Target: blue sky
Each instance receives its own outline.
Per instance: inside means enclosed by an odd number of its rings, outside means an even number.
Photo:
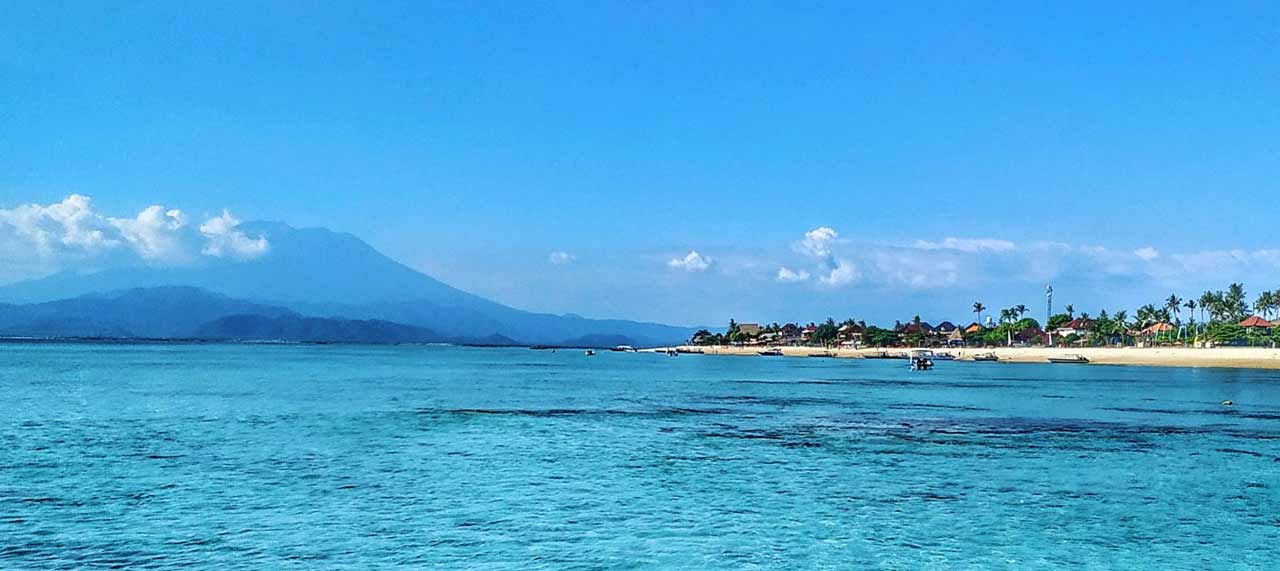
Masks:
[[[181,209],[199,222],[228,210],[241,220],[268,219],[354,232],[395,258],[453,284],[528,309],[687,323],[839,317],[964,319],[970,303],[1040,305],[1044,282],[1053,281],[1063,302],[1116,309],[1245,279],[1252,292],[1280,287],[1280,252],[1273,251],[1280,206],[1280,9],[1271,3],[964,3],[903,6],[845,3],[354,3],[317,9],[304,3],[71,5],[13,1],[0,8],[0,209],[59,203],[73,193],[92,197],[94,208],[111,216],[133,217],[152,204]]]

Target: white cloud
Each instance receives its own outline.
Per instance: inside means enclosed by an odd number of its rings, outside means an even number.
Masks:
[[[167,210],[158,204],[146,208],[132,219],[107,218],[107,220],[144,260],[173,261],[181,261],[189,259],[190,255],[180,233],[186,224],[185,217],[181,211],[176,209]]]
[[[206,240],[202,253],[208,256],[221,258],[226,257],[241,260],[253,259],[266,253],[269,249],[269,245],[265,237],[250,238],[237,228],[241,222],[232,216],[228,211],[224,210],[221,215],[210,219],[200,226],[199,230]]]
[[[97,211],[90,197],[73,194],[61,201],[49,205],[26,204],[0,210],[0,280],[9,281],[30,278],[66,269],[100,269],[114,265],[142,264],[164,266],[197,263],[202,256],[243,260],[262,255],[270,248],[265,237],[251,238],[238,229],[239,222],[227,212],[208,220],[197,229],[191,227],[183,211],[158,205],[149,206],[132,217],[109,217]]]
[[[549,263],[556,265],[566,265],[571,264],[576,261],[576,257],[568,252],[562,251],[554,251],[549,254]]]
[[[804,270],[794,271],[786,267],[780,267],[777,272],[776,277],[777,281],[789,283],[800,282],[807,281],[810,277],[809,272]]]
[[[1133,254],[1144,261],[1151,261],[1160,257],[1160,252],[1152,247],[1148,246],[1134,250]]]
[[[948,237],[939,242],[932,242],[919,240],[914,243],[914,247],[927,250],[956,250],[969,253],[986,252],[1009,252],[1015,250],[1015,243],[1005,240],[989,238],[965,239]]]
[[[837,260],[833,268],[831,268],[827,275],[818,278],[823,284],[836,287],[850,284],[859,280],[862,276],[855,265],[844,260]]]
[[[830,227],[825,226],[816,228],[805,233],[804,239],[796,243],[795,247],[797,251],[808,256],[819,258],[829,257],[831,254],[831,246],[839,237],[837,231]]]
[[[667,265],[672,268],[692,272],[701,272],[707,270],[713,262],[712,258],[703,255],[695,250],[691,250],[687,255],[682,258],[675,258],[670,260]]]
[[[0,239],[13,243],[22,242],[35,249],[37,254],[47,256],[69,251],[87,252],[100,250],[117,246],[119,242],[108,237],[105,221],[93,211],[91,198],[73,193],[61,202],[48,205],[26,204],[8,210],[0,209]]]

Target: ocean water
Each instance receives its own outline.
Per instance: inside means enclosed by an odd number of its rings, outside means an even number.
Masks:
[[[7,344],[0,354],[0,569],[381,569],[1280,569],[1280,374],[1264,371],[941,362],[933,372],[911,373],[901,361],[687,356],[433,347]]]

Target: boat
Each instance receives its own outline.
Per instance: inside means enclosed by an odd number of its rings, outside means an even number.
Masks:
[[[696,349],[698,348],[692,349],[678,348],[675,350],[679,353],[692,354],[704,354],[704,349]]]
[[[935,353],[932,358],[933,360],[938,361],[950,361],[955,360],[955,356],[953,354],[946,352],[940,353]]]
[[[784,354],[780,348],[773,348],[756,352],[759,356],[781,356]]]
[[[909,352],[908,356],[910,363],[909,368],[913,371],[926,371],[931,369],[934,363],[932,359],[933,355],[932,351],[923,350]]]
[[[1048,360],[1050,363],[1065,364],[1084,364],[1089,363],[1088,359],[1082,355],[1078,354],[1071,354],[1058,357],[1049,357]]]
[[[807,357],[816,358],[832,358],[837,357],[835,353],[831,351],[824,351],[817,353],[811,353],[806,355]]]
[[[635,348],[629,345],[619,345],[610,349],[610,351],[615,352],[636,352]]]
[[[863,355],[863,359],[890,359],[895,357],[891,356],[885,351],[880,351],[873,353],[868,353]]]
[[[588,349],[583,353],[587,356],[593,356],[597,353],[594,350]]]
[[[996,362],[1000,359],[994,352],[987,353],[974,355],[972,359],[974,361]]]
[[[672,349],[668,348],[665,352],[667,356],[674,357],[679,355],[679,351]]]

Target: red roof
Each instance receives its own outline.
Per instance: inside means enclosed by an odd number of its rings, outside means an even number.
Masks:
[[[1144,333],[1155,333],[1162,332],[1171,331],[1175,328],[1173,326],[1167,323],[1163,322],[1159,322],[1152,325],[1143,330]]]
[[[1239,323],[1240,326],[1248,328],[1272,328],[1274,324],[1256,315],[1254,315],[1246,319]]]
[[[1092,330],[1096,322],[1092,320],[1080,318],[1076,318],[1058,328],[1061,329]]]

